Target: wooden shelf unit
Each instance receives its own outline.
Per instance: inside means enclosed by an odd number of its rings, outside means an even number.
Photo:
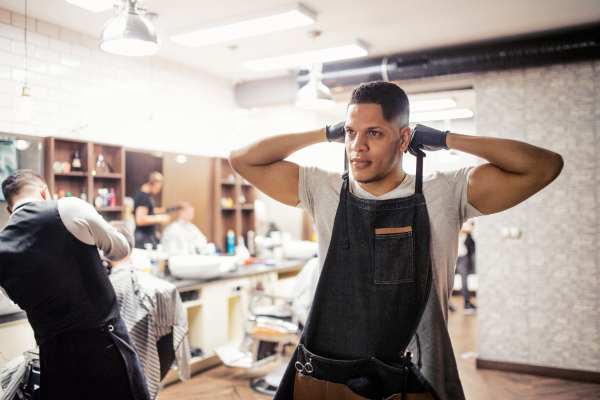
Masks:
[[[249,230],[254,230],[254,201],[256,198],[256,189],[250,184],[244,181],[243,178],[234,172],[227,159],[214,158],[214,174],[213,203],[214,207],[213,240],[222,253],[227,253],[227,233],[229,229],[233,230],[236,236],[236,246],[238,236],[242,235],[247,245],[247,235]],[[221,203],[221,198],[231,198],[233,201],[233,207],[223,207]],[[241,205],[240,198],[243,194],[245,198],[245,202]]]
[[[54,137],[47,137],[44,149],[45,176],[51,195],[55,194],[62,188],[75,197],[81,197],[82,190],[85,188],[89,203],[94,205],[94,199],[98,194],[98,188],[114,188],[116,197],[116,207],[100,207],[95,209],[107,220],[123,220],[123,202],[125,191],[125,153],[122,146],[105,144]],[[79,151],[83,171],[75,171],[67,173],[58,173],[54,172],[53,164],[57,161],[71,163],[74,151]],[[112,168],[111,172],[96,171],[96,162],[99,154],[102,154],[105,160]]]

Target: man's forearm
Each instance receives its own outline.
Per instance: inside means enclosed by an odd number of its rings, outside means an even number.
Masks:
[[[272,164],[285,159],[297,151],[314,144],[328,141],[327,140],[324,128],[316,130],[302,133],[287,134],[279,135],[267,138],[231,152],[230,159],[232,162],[240,162],[249,166],[263,166]]]
[[[562,157],[557,153],[519,141],[505,139],[462,135],[454,133],[448,133],[446,143],[448,148],[471,154],[479,157],[507,172],[521,175],[532,174],[543,174],[547,173],[555,177],[562,168]]]

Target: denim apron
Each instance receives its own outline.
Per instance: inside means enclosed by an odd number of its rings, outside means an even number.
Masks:
[[[330,245],[320,277],[313,303],[305,328],[275,396],[275,400],[412,399],[460,400],[464,397],[440,301],[435,286],[430,255],[430,226],[426,203],[422,191],[422,172],[423,152],[417,158],[417,173],[414,195],[398,199],[374,200],[360,198],[349,192],[348,171],[343,176],[343,182]]]

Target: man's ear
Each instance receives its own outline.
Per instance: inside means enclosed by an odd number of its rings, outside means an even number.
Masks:
[[[45,185],[40,189],[40,193],[43,199],[47,201],[50,200],[49,190],[47,186]]]
[[[12,208],[8,206],[6,208],[10,216],[11,214],[12,216]]]
[[[400,134],[399,149],[401,152],[405,152],[409,146],[412,134],[411,128],[407,126],[400,128]]]

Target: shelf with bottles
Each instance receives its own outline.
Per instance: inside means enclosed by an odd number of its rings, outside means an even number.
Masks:
[[[251,205],[253,206],[255,199],[256,196],[254,187],[250,186],[242,186],[241,189],[241,194],[239,197],[238,202],[243,205]]]
[[[52,146],[53,152],[48,160],[50,163],[49,168],[56,174],[77,174],[83,172],[87,172],[88,152],[88,147],[86,142],[76,141],[74,140],[53,138]]]
[[[236,231],[237,229],[236,213],[222,213],[222,237],[220,241],[221,246],[218,246],[223,253],[227,253],[228,247],[228,233],[230,230],[234,232],[234,235],[237,235]]]
[[[122,179],[124,178],[124,174],[122,173],[101,173],[103,174],[95,173],[95,175],[93,170],[92,175],[94,179]]]
[[[122,206],[123,197],[122,194],[122,187],[121,182],[117,182],[117,184],[113,184],[112,182],[106,182],[102,179],[94,180],[93,185],[93,203],[97,208],[104,207],[109,207]]]
[[[248,243],[248,232],[250,231],[254,231],[255,229],[255,217],[253,212],[243,212],[242,215],[242,231],[240,234],[244,237],[245,241],[245,243]]]
[[[59,172],[54,172],[54,176],[57,177],[64,177],[83,178],[87,178],[88,174],[88,172],[78,171],[74,171],[76,172],[71,172],[67,173],[63,172],[57,173]]]
[[[123,169],[123,150],[121,146],[108,145],[95,143],[93,146],[93,166],[92,175],[96,177],[102,176],[111,177],[122,177]]]
[[[240,179],[239,175],[235,172],[229,163],[228,159],[221,159],[221,174],[220,178],[222,184],[229,185],[235,185],[238,181]]]
[[[79,197],[86,201],[88,200],[87,197],[88,186],[87,177],[64,175],[54,175],[54,186],[51,192],[54,195],[59,198],[66,197]]]

